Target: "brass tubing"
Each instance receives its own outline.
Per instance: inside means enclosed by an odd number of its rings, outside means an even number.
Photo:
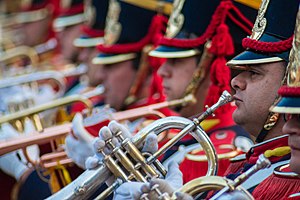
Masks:
[[[0,124],[7,122],[10,122],[16,119],[22,118],[36,114],[41,112],[47,110],[61,106],[79,101],[80,101],[86,105],[87,107],[91,109],[93,107],[92,103],[89,99],[82,95],[73,95],[71,96],[65,97],[61,99],[58,99],[54,100],[51,102],[39,105],[29,109],[23,110],[13,113],[0,117]]]
[[[145,158],[140,152],[136,146],[129,140],[128,140],[123,144],[122,145],[126,150],[129,155],[141,164],[141,166],[144,170],[145,172],[150,173],[148,174],[152,176],[150,177],[158,177],[159,175],[152,167],[148,165]]]
[[[182,123],[184,127],[181,127],[182,131],[169,141],[151,156],[151,154],[146,160],[146,164],[150,165],[155,164],[159,167],[159,163],[157,161],[158,157],[165,153],[169,149],[182,138],[186,135],[190,133],[203,147],[208,158],[208,169],[207,174],[208,176],[215,175],[217,171],[217,158],[216,153],[210,140],[207,135],[200,126],[200,122],[210,115],[220,106],[224,105],[232,100],[231,95],[226,91],[224,91],[218,102],[201,114],[199,118],[196,118],[192,121],[184,118],[178,117],[170,117],[158,120],[141,130],[136,136],[132,138],[132,141],[135,146],[140,146],[140,142],[144,141],[144,140],[149,133],[154,133],[157,135],[167,129],[172,128],[177,128],[175,121],[179,124]],[[118,174],[120,171],[111,170],[111,171],[117,179],[121,177]],[[116,156],[116,152],[118,151],[120,147],[116,147],[111,154]],[[128,171],[131,173],[138,173],[137,169],[129,169]],[[166,175],[164,167],[161,167],[161,174]],[[174,123],[170,124],[165,119],[169,119],[170,121],[174,120]],[[122,165],[127,169],[126,164],[128,163],[123,163],[119,160]],[[125,145],[127,139],[125,139],[121,146],[121,147]],[[160,192],[157,188],[155,191],[160,195]],[[101,194],[101,199],[107,198]],[[118,133],[114,134],[118,137],[121,135]],[[114,144],[109,147],[114,148]],[[166,197],[162,199],[170,199]],[[108,164],[108,168],[111,169],[109,165]],[[135,151],[140,152],[138,149]],[[166,121],[161,123],[160,121]],[[138,163],[141,165],[144,163]],[[126,173],[123,170],[122,173]],[[107,163],[104,161],[106,165]]]
[[[1,155],[30,145],[36,144],[40,144],[40,139],[42,143],[43,142],[44,142],[43,136],[45,136],[49,133],[51,135],[53,130],[57,130],[61,129],[66,132],[70,132],[71,130],[72,123],[66,123],[63,125],[55,126],[50,128],[46,128],[41,132],[43,133],[41,136],[37,137],[34,135],[28,135],[25,144],[23,139],[21,138],[16,138],[14,139],[14,143],[5,143],[0,142],[0,150],[2,153]],[[145,115],[146,114],[150,112],[148,111],[153,109],[152,108],[159,109],[164,108],[164,106],[173,105],[174,105],[173,101],[170,103],[165,102],[152,105],[151,105],[152,109],[148,109],[147,106],[120,112],[114,113],[112,114],[112,118],[118,121],[118,120],[121,121],[127,119],[131,119],[139,117],[141,112]],[[21,112],[11,114],[0,117],[0,124],[3,123],[12,121],[18,118],[21,118],[37,112],[37,111],[41,110],[42,105],[41,104],[38,108],[34,107],[36,108],[30,110],[26,112],[25,110]],[[179,102],[188,103],[188,101],[185,101],[191,99],[190,97],[188,98],[184,98],[187,100],[183,101],[174,100],[174,102]],[[13,144],[13,148],[8,146],[12,144]],[[49,142],[51,138],[47,137]],[[55,103],[59,103],[57,99]],[[69,97],[65,97],[69,99],[71,98]],[[61,135],[65,137],[65,134]],[[45,107],[49,107],[49,105]],[[32,140],[32,142],[29,141]]]
[[[150,163],[154,162],[154,160],[158,159],[159,156],[163,154],[171,147],[181,139],[188,133],[192,131],[195,127],[195,125],[193,124],[191,124],[187,126],[175,136],[170,140],[162,147],[146,160],[148,161],[146,162]]]
[[[71,131],[71,124],[63,124],[65,125],[54,126],[56,127],[45,128],[43,132],[35,132],[31,134],[33,135],[27,136],[21,136],[16,139],[2,140],[0,140],[0,155],[3,155],[9,152],[25,147],[36,144],[43,144],[47,143],[52,140],[55,139],[65,136]]]
[[[208,161],[208,168],[207,174],[208,176],[215,175],[217,171],[217,157],[213,146],[209,138],[200,125],[200,120],[203,120],[208,114],[212,114],[215,109],[227,103],[231,100],[230,94],[225,92],[217,103],[207,110],[197,119],[191,120],[181,117],[168,117],[157,120],[151,124],[139,131],[134,137],[130,139],[134,146],[141,147],[147,136],[151,133],[158,135],[163,132],[169,129],[184,129],[178,138],[181,138],[185,134],[191,134],[200,144],[209,158]],[[99,198],[104,198],[124,181],[128,181],[128,177],[124,176],[125,172],[121,168],[112,158],[118,150],[117,148],[122,148],[122,143],[121,146],[115,148],[110,155],[105,155],[102,149],[97,150],[105,156],[102,165],[93,170],[87,170],[69,185],[47,199],[85,199],[92,195],[97,184],[105,182],[113,174],[117,179],[109,189],[105,191],[105,194],[101,193]],[[150,157],[147,160],[147,164],[153,164],[155,160]],[[120,141],[122,138],[118,132],[115,135]],[[81,193],[79,195],[76,188],[83,188]],[[101,182],[95,180],[94,177],[101,177]],[[167,149],[172,147],[164,147],[161,153],[162,153]],[[86,189],[89,188],[94,188],[88,192]],[[110,144],[110,148],[115,146]],[[154,156],[160,156],[155,153]],[[120,177],[122,181],[118,181]],[[98,169],[104,169],[101,171]],[[128,173],[132,173],[130,170]],[[104,178],[105,174],[107,178]],[[171,144],[173,144],[172,140]]]
[[[121,168],[111,156],[105,156],[104,159],[104,163],[105,161],[106,165],[110,170],[113,174],[115,174],[123,180],[124,180],[128,181],[129,179],[127,175],[125,174]]]
[[[44,71],[40,72],[36,72],[28,74],[12,77],[7,78],[0,80],[0,88],[5,88],[18,85],[24,84],[41,81],[44,80],[54,80],[58,87],[59,88],[56,96],[59,97],[63,95],[66,89],[65,80],[65,78],[63,74],[59,72],[55,71]]]
[[[2,53],[0,58],[0,62],[7,62],[12,60],[18,57],[27,57],[29,58],[31,63],[33,67],[37,67],[37,65],[39,61],[39,57],[37,53],[34,48],[26,46],[19,46],[11,49],[9,49]]]
[[[59,164],[62,165],[66,165],[72,163],[73,163],[72,159],[68,158],[65,157],[65,158],[58,160],[60,161],[55,161],[47,163],[42,163],[40,164],[43,168],[48,169],[54,167],[55,167]]]
[[[118,175],[119,171],[115,171],[115,169],[108,163],[104,160],[105,165],[99,166],[101,168],[105,166],[108,169],[105,171],[100,171],[102,172],[91,170],[87,170],[75,180],[72,182],[73,184],[67,186],[60,191],[56,193],[47,199],[83,199],[89,197],[92,193],[85,191],[79,194],[74,192],[74,188],[82,188],[80,187],[88,188],[90,187],[95,188],[95,184],[101,183],[100,180],[91,179],[91,178],[87,179],[86,176],[93,177],[104,177],[104,175],[110,174]],[[188,125],[193,122],[185,118],[179,117],[168,117],[166,118],[160,119],[153,123],[143,129],[131,139],[131,140],[135,146],[141,146],[142,143],[147,135],[150,133],[158,134],[162,132],[171,128],[182,129]],[[201,141],[202,143],[206,142],[208,145],[204,145],[203,149],[210,153],[208,161],[208,165],[209,169],[207,173],[209,175],[215,175],[217,168],[217,162],[215,152],[211,143],[207,135],[203,135],[200,132],[196,134],[195,133],[197,142]],[[114,191],[114,187],[110,187],[110,191]],[[102,178],[102,184],[106,180]],[[101,195],[102,197],[106,195]],[[114,165],[114,161],[112,161]],[[103,173],[105,174],[98,174]],[[89,183],[89,185],[86,184]]]
[[[133,175],[133,177],[129,177],[129,180],[132,180],[134,178],[138,181],[142,182],[146,182],[146,180],[143,176],[139,171],[135,169],[135,166],[133,162],[126,156],[125,152],[123,152],[119,147],[114,153],[114,154],[119,162],[123,164],[121,165],[124,166],[127,171],[131,172],[130,176],[131,175]]]
[[[192,96],[194,95],[189,95],[181,99],[179,99],[173,100],[168,102],[168,101],[150,105],[148,106],[141,107],[128,110],[115,113],[112,114],[112,119],[119,121],[125,120],[126,119],[130,120],[131,119],[137,118],[139,117],[152,115],[157,116],[160,118],[165,117],[162,113],[158,112],[158,110],[162,108],[176,106],[180,105],[184,106],[190,103],[195,103],[196,99]]]

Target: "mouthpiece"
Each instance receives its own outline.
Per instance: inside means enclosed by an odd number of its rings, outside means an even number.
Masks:
[[[197,119],[199,123],[201,122],[208,117],[208,116],[213,114],[215,110],[221,106],[222,106],[232,101],[233,99],[233,98],[229,92],[225,90],[220,97],[217,103],[216,103],[210,107],[197,118],[199,119]]]

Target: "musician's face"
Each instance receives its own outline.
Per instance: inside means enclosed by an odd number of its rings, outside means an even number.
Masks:
[[[80,28],[81,24],[76,25],[67,27],[66,27],[61,31],[57,33],[58,38],[60,47],[60,51],[64,58],[65,59],[69,62],[73,62],[72,63],[79,61],[78,60],[79,49],[73,45],[73,43],[74,39],[78,38],[81,34]]]
[[[49,33],[50,21],[50,16],[38,21],[27,23],[21,25],[20,29],[22,36],[22,44],[27,46],[31,46],[32,47],[42,43],[46,41],[47,38]]]
[[[235,98],[235,102],[237,107],[233,114],[233,118],[236,123],[241,126],[252,135],[256,137],[262,128],[269,113],[269,108],[274,102],[283,77],[285,72],[285,64],[282,62],[274,62],[274,63],[255,65],[249,66],[248,70],[242,71],[235,77],[232,79],[231,84],[236,93],[234,96]]]
[[[103,65],[103,84],[105,88],[105,92],[104,95],[105,99],[105,103],[110,105],[113,109],[119,110],[121,109],[128,94],[131,86],[135,78],[136,71],[133,67],[133,61],[126,61],[122,62],[108,65]]]
[[[167,61],[159,68],[158,73],[161,76],[163,80],[163,90],[167,98],[167,100],[172,100],[182,98],[186,89],[192,78],[194,72],[197,67],[197,61],[196,57],[189,57],[187,58],[181,58],[167,59]]]
[[[102,83],[103,79],[103,74],[102,76],[103,70],[103,65],[99,65],[95,64],[92,63],[92,59],[98,55],[99,53],[95,47],[88,47],[80,49],[79,58],[79,60],[80,62],[85,64],[88,68],[87,74],[89,81],[89,85],[94,87]]]
[[[282,130],[284,134],[289,134],[289,145],[291,148],[291,154],[290,167],[292,170],[293,171],[299,174],[300,174],[300,161],[299,163],[300,157],[300,116],[299,114],[296,114],[292,115],[286,115],[287,121],[284,125]]]

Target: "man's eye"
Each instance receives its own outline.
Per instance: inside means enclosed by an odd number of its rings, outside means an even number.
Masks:
[[[167,61],[168,65],[171,65],[171,67],[174,63],[174,59],[168,59]]]
[[[288,113],[284,113],[283,116],[285,122],[286,122],[291,119],[291,115]]]
[[[298,122],[300,122],[300,114],[295,114],[293,115]]]
[[[252,75],[254,75],[259,74],[255,71],[251,70],[248,72]]]
[[[291,120],[291,119],[295,119],[300,122],[300,114],[292,114],[286,113],[285,115],[284,113],[284,118],[285,122]]]
[[[171,63],[173,66],[179,63],[179,60],[177,59],[173,59],[172,58]]]

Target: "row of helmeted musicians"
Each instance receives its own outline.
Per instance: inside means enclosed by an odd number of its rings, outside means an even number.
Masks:
[[[122,124],[111,122],[107,125],[107,119],[112,120],[113,113],[158,103],[182,98],[190,94],[194,95],[197,102],[159,110],[166,116],[179,116],[188,118],[206,110],[205,105],[212,106],[225,89],[234,93],[234,103],[225,105],[216,110],[215,114],[205,119],[201,124],[212,142],[219,158],[217,175],[233,179],[253,166],[262,153],[271,161],[271,167],[247,180],[242,186],[250,192],[255,199],[295,199],[300,191],[299,169],[300,133],[300,94],[299,41],[300,33],[296,22],[299,5],[299,0],[282,1],[278,0],[249,1],[245,0],[177,0],[173,1],[133,0],[59,0],[31,0],[33,1],[3,2],[2,35],[2,46],[6,45],[8,37],[16,46],[23,45],[30,46],[38,52],[56,42],[54,48],[40,56],[40,62],[51,64],[54,71],[64,71],[68,63],[85,65],[88,69],[83,75],[66,79],[67,88],[64,95],[83,94],[101,86],[105,88],[104,93],[90,98],[96,110],[90,117],[86,118],[82,113],[84,106],[76,103],[69,107],[69,113],[76,114],[72,120],[72,133],[65,138],[65,151],[77,166],[71,165],[65,167],[60,164],[46,170],[29,163],[20,150],[8,153],[0,157],[1,179],[0,189],[3,199],[44,199],[67,184],[85,169],[93,169],[104,159],[100,152],[93,156],[106,136],[119,129],[132,135],[157,118],[143,117],[133,120],[122,121]],[[208,167],[205,153],[191,136],[186,136],[166,153],[161,160],[169,163],[167,177],[163,180],[153,179],[150,184],[127,182],[114,191],[113,199],[135,199],[148,192],[148,199],[158,199],[157,195],[150,186],[157,183],[162,192],[171,194],[189,181],[205,175]],[[0,89],[1,111],[3,116],[8,113],[9,102],[18,94],[33,93],[22,86],[15,86],[11,88]],[[176,135],[179,131],[172,130],[157,138],[152,135],[142,149],[154,153],[158,148]],[[43,86],[34,95],[34,105],[54,101],[56,89]],[[11,124],[5,123],[1,127],[1,139],[17,138],[19,133]],[[37,159],[43,150],[36,145],[32,145],[29,154],[30,159]],[[19,69],[19,67],[9,66],[3,72],[3,79]],[[33,131],[32,123],[28,122],[24,129],[25,134]],[[228,193],[219,199],[240,199],[233,194]],[[189,195],[177,193],[181,199],[191,199]],[[10,52],[3,47],[3,51]]]

